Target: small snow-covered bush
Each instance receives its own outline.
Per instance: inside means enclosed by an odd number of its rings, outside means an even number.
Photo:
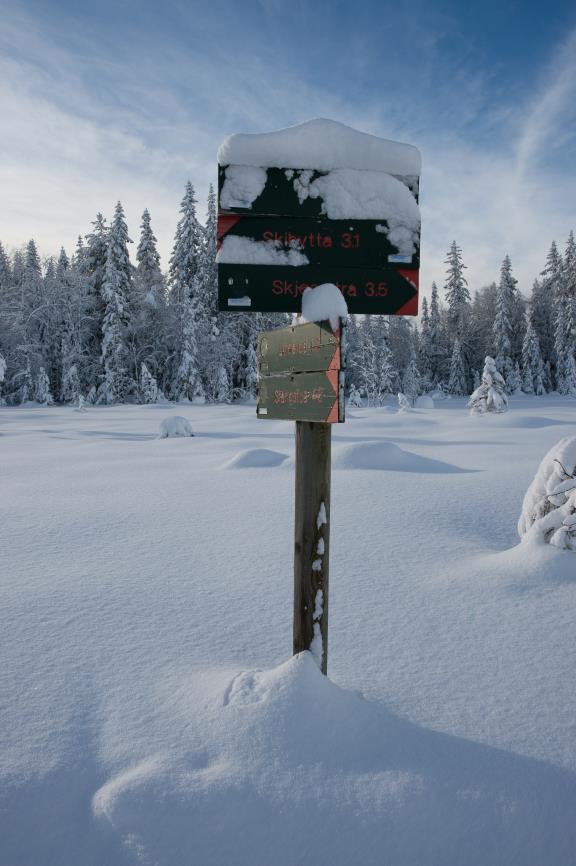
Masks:
[[[360,392],[353,383],[351,384],[348,399],[348,405],[352,407],[362,407],[362,397]]]
[[[399,407],[399,412],[407,411],[412,409],[412,398],[409,396],[401,392],[397,395]]]
[[[501,413],[507,410],[508,402],[505,390],[505,383],[503,378],[498,371],[494,359],[487,355],[485,359],[485,364],[480,385],[474,391],[469,399],[468,406],[473,414],[483,414],[487,412]]]
[[[534,479],[525,496],[518,525],[518,531],[521,538],[532,539],[545,543],[549,543],[557,547],[576,551],[576,437],[561,439],[546,455],[542,461]]]
[[[194,435],[190,424],[188,420],[181,416],[169,416],[163,420],[160,426],[160,433],[159,438],[190,437]]]

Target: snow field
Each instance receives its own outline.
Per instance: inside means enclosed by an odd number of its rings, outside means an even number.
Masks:
[[[159,440],[156,435],[167,406],[88,408],[0,409],[2,499],[0,604],[0,864],[64,865],[145,863],[278,864],[349,863],[451,866],[573,861],[576,754],[575,630],[576,564],[574,553],[518,542],[516,525],[524,495],[546,450],[574,430],[574,401],[546,397],[513,399],[506,416],[469,416],[463,400],[443,401],[437,408],[398,414],[396,407],[358,409],[333,431],[329,683],[304,656],[291,661],[293,489],[293,424],[257,421],[253,406],[178,406],[195,431],[195,438]]]

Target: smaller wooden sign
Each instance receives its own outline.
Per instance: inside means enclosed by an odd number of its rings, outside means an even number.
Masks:
[[[340,341],[340,330],[334,331],[328,322],[306,323],[259,333],[258,338],[258,368],[261,376],[283,373],[328,371],[341,369],[343,365]]]
[[[257,399],[257,418],[278,419],[331,423],[344,422],[344,376],[345,356],[342,337],[344,326],[334,330],[328,321],[317,323],[306,323],[259,333],[257,354],[259,377]]]
[[[336,423],[344,421],[344,404],[343,393],[344,389],[343,372],[339,370],[304,372],[263,377],[259,380],[257,398],[257,418],[306,421],[322,423]]]

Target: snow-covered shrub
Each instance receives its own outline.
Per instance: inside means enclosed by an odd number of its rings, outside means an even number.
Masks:
[[[423,408],[430,409],[434,408],[434,398],[430,395],[422,395],[417,397],[415,403],[415,408]]]
[[[576,437],[569,437],[561,440],[546,454],[525,496],[518,525],[518,532],[521,538],[532,539],[564,549],[576,550]]]
[[[181,416],[169,416],[163,420],[160,426],[160,431],[159,438],[190,437],[194,435],[190,424],[188,420]]]
[[[397,396],[398,398],[399,412],[403,412],[412,409],[412,399],[408,396],[401,392],[399,392]]]
[[[505,390],[505,381],[496,368],[496,363],[492,357],[486,355],[481,384],[474,391],[470,397],[468,405],[472,413],[481,414],[488,412],[500,413],[506,411],[508,402]]]
[[[358,408],[362,407],[362,397],[359,391],[353,383],[350,385],[350,390],[348,398],[348,405],[352,407],[356,407]]]

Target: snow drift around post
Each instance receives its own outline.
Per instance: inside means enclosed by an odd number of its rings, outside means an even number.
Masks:
[[[169,416],[162,421],[160,428],[159,438],[167,438],[190,437],[194,435],[190,424],[188,420],[181,416]]]
[[[221,165],[237,164],[245,166],[291,168],[313,168],[323,171],[342,168],[369,170],[407,176],[420,174],[421,158],[418,149],[411,145],[392,141],[361,132],[336,121],[318,118],[291,127],[263,134],[237,134],[227,137],[218,150],[218,160]]]
[[[392,865],[405,866],[480,866],[507,864],[569,866],[576,835],[569,804],[574,803],[574,778],[498,750],[416,727],[350,691],[341,689],[321,674],[310,652],[301,653],[273,670],[245,670],[230,678],[223,689],[217,679],[200,703],[181,688],[176,709],[190,721],[177,745],[148,755],[116,772],[93,796],[93,814],[141,863],[165,866],[188,863],[245,866],[313,866]],[[561,785],[563,799],[556,800]]]
[[[329,321],[334,331],[339,327],[339,319],[346,319],[348,314],[347,304],[340,290],[333,284],[327,283],[316,287],[305,289],[302,296],[302,312],[300,318],[300,322],[312,322]]]

